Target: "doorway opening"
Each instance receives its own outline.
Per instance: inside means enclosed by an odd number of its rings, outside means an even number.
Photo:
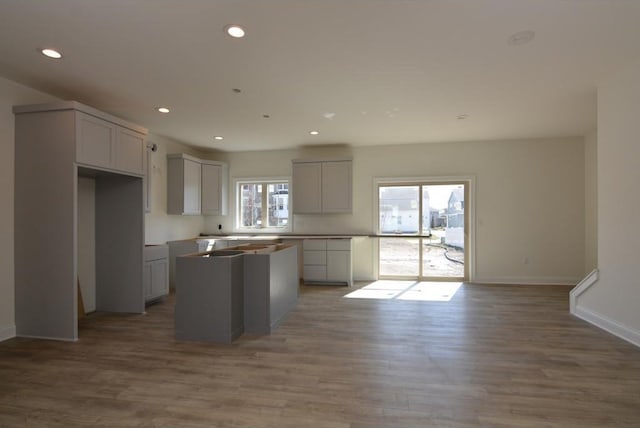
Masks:
[[[469,180],[441,182],[378,183],[378,232],[379,236],[378,255],[378,279],[408,279],[436,281],[466,281],[469,276],[469,235],[468,231],[469,219],[469,211],[466,203],[469,199]]]

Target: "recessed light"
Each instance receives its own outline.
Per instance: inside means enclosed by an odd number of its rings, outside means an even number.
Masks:
[[[58,59],[62,58],[62,54],[58,51],[53,49],[47,48],[45,48],[40,51],[42,55],[46,56],[53,59]]]
[[[161,113],[165,113],[165,114],[170,112],[170,109],[166,107],[159,107],[155,109],[157,110],[157,111]]]
[[[245,36],[245,32],[243,28],[237,25],[230,25],[226,27],[225,26],[225,30],[228,35],[234,38],[242,38]]]
[[[319,135],[319,131],[317,131],[313,130],[315,131],[310,131],[309,134],[312,135]]]
[[[221,136],[214,136],[214,139],[217,140],[222,140],[225,139]]]
[[[534,39],[535,35],[535,31],[525,30],[527,31],[522,31],[514,34],[510,36],[507,40],[509,45],[516,46],[523,45],[530,42]]]

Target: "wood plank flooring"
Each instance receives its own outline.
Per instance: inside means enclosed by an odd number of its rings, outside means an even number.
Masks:
[[[450,302],[348,299],[342,297],[353,288],[303,285],[299,305],[275,333],[268,336],[244,336],[232,345],[175,342],[173,328],[173,298],[148,308],[147,315],[93,314],[81,321],[77,344],[16,338],[0,343],[0,427],[253,427],[400,428],[425,427],[640,427],[640,349],[568,315],[568,288],[560,286],[498,286],[464,285]]]

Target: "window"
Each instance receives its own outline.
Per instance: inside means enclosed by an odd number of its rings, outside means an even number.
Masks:
[[[289,231],[290,227],[289,194],[289,180],[240,180],[236,181],[236,230],[264,230]]]
[[[468,247],[465,230],[468,220],[464,202],[468,181],[436,182],[425,181],[413,183],[378,183],[378,233],[383,236],[378,239],[378,277],[385,279],[408,278],[424,280],[429,279],[465,279],[468,275],[465,263]]]

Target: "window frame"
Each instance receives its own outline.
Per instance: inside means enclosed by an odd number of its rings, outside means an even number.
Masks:
[[[468,188],[468,193],[465,194],[465,210],[468,214],[467,223],[465,224],[466,236],[465,248],[468,248],[468,256],[465,257],[465,281],[473,282],[477,278],[476,265],[476,175],[461,175],[459,176],[428,176],[406,177],[373,177],[373,182],[372,203],[371,208],[373,213],[374,229],[376,233],[380,233],[379,198],[379,186],[385,186],[423,184],[432,184],[436,185],[445,184],[456,184],[463,181]],[[374,272],[374,278],[379,278],[379,241],[377,238],[374,242],[374,262],[373,266]],[[375,236],[382,238],[384,235],[379,234]]]
[[[291,177],[251,177],[247,178],[234,178],[233,183],[234,203],[233,232],[258,234],[263,233],[284,233],[291,232],[292,222],[291,193]],[[243,227],[241,224],[241,213],[242,193],[240,187],[246,184],[258,184],[263,186],[263,212],[262,216],[263,224],[268,223],[268,198],[267,185],[272,184],[287,184],[289,193],[287,206],[288,210],[287,225],[279,227]],[[264,209],[266,203],[266,209]]]

